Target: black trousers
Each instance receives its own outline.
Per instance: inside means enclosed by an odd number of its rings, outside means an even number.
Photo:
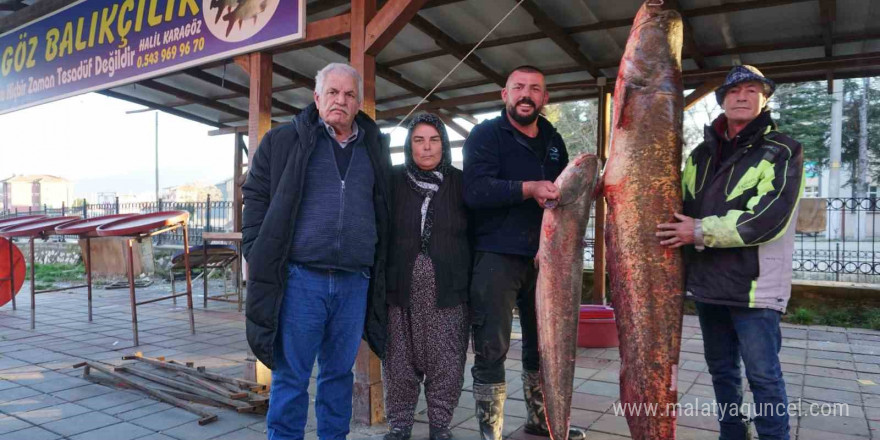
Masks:
[[[522,332],[522,361],[524,370],[537,371],[540,365],[538,349],[535,297],[537,271],[532,257],[484,252],[475,252],[470,298],[473,333],[473,346],[475,358],[472,374],[475,383],[494,384],[505,382],[505,362],[510,344],[514,306],[519,309]]]

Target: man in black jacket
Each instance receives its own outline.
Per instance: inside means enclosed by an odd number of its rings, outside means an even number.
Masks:
[[[348,433],[352,409],[353,377],[351,373],[362,334],[380,357],[384,349],[384,272],[389,219],[390,157],[387,143],[370,117],[358,112],[363,86],[359,73],[348,65],[334,63],[317,72],[314,102],[289,124],[270,131],[262,140],[244,185],[243,252],[249,263],[246,327],[248,342],[256,357],[273,371],[270,403],[267,419],[268,438],[302,440],[307,419],[309,378],[317,356],[319,369],[315,405],[318,437],[324,440],[343,440]]]
[[[540,382],[535,299],[537,272],[534,261],[538,248],[543,209],[560,194],[553,182],[567,165],[568,155],[563,140],[554,127],[539,114],[549,98],[543,73],[532,66],[521,66],[511,73],[501,94],[505,107],[500,117],[480,123],[471,132],[464,145],[464,201],[474,212],[475,253],[470,297],[473,327],[474,365],[472,369],[477,416],[483,440],[502,440],[503,402],[506,397],[505,362],[510,343],[513,308],[518,307],[522,331],[522,354],[524,391],[528,417],[524,431],[534,435],[548,436]],[[582,430],[572,428],[568,438],[578,440],[586,436]]]
[[[660,244],[672,248],[683,247],[687,274],[686,295],[696,302],[704,343],[704,351],[720,412],[720,439],[739,440],[747,438],[746,415],[740,409],[743,399],[740,357],[756,403],[754,425],[761,440],[786,440],[790,439],[787,395],[778,354],[781,348],[780,316],[785,312],[791,291],[792,262],[798,201],[803,191],[803,153],[800,143],[777,131],[766,104],[776,85],[753,66],[736,66],[729,73],[724,84],[716,91],[716,99],[725,112],[706,128],[704,142],[696,147],[686,162],[682,178],[685,214],[675,214],[677,222],[658,225]]]

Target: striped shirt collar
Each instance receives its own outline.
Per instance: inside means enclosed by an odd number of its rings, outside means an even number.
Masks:
[[[359,133],[359,129],[357,124],[354,120],[352,123],[352,131],[350,136],[346,139],[342,141],[339,141],[336,136],[336,130],[330,125],[326,123],[323,119],[319,118],[319,122],[324,125],[325,128],[330,137],[340,145],[340,147],[344,149],[346,146],[356,140]]]

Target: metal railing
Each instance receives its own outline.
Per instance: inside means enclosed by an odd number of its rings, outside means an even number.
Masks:
[[[795,239],[792,268],[794,278],[801,279],[880,283],[880,250],[877,245],[877,238],[880,234],[880,200],[873,198],[828,198],[812,203],[825,203],[824,209],[815,210],[810,214],[813,218],[804,219],[805,213],[801,211],[800,220],[813,224],[812,232],[798,232]],[[0,219],[10,216],[34,214],[57,215],[80,215],[88,218],[117,213],[134,213],[141,214],[167,210],[184,210],[190,213],[189,229],[191,243],[195,245],[202,244],[202,231],[227,232],[233,230],[233,201],[208,201],[202,202],[171,202],[88,204],[72,207],[34,209],[0,213]],[[595,208],[591,211],[585,238],[584,267],[592,270],[594,260],[593,249],[594,242]],[[155,237],[157,244],[182,245],[182,231],[177,231]]]
[[[30,215],[47,215],[52,216],[77,215],[87,218],[91,218],[114,214],[145,214],[162,211],[177,210],[189,212],[190,216],[188,224],[190,245],[202,245],[202,232],[231,232],[233,228],[234,214],[232,201],[211,201],[209,196],[204,202],[166,202],[161,200],[157,202],[133,203],[119,203],[117,198],[116,203],[92,204],[84,204],[77,206],[54,208],[44,206],[40,209],[30,208],[26,210],[5,211],[0,213],[0,219],[17,216]],[[183,231],[179,229],[174,231],[154,237],[154,244],[183,245]],[[78,237],[63,237],[63,239],[75,239]]]

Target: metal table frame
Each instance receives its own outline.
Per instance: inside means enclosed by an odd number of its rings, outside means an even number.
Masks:
[[[238,306],[238,312],[242,311],[243,294],[242,283],[242,266],[243,262],[241,244],[242,236],[241,232],[221,233],[203,232],[203,255],[204,259],[203,272],[206,274],[203,276],[204,290],[204,300],[203,308],[207,308],[209,300],[225,302],[237,302]],[[208,260],[207,253],[208,244],[213,241],[223,241],[233,243],[236,249],[236,259],[238,266],[235,275],[236,287],[234,292],[228,292],[224,281],[224,291],[222,295],[209,296],[208,291],[207,260]],[[237,299],[229,299],[230,296],[237,297]]]
[[[11,262],[13,257],[12,238],[23,237],[28,237],[30,254],[28,260],[30,267],[31,309],[30,329],[35,329],[35,319],[36,295],[40,294],[72,290],[87,287],[88,301],[88,318],[89,322],[93,322],[92,303],[92,281],[90,259],[90,241],[87,237],[86,248],[85,274],[87,278],[87,284],[54,289],[36,290],[35,277],[35,249],[34,242],[36,238],[46,239],[50,236],[55,235],[55,226],[36,234],[16,236],[9,236],[0,231],[0,236],[4,236],[9,242],[8,254]],[[9,278],[14,286],[14,273],[11,269]],[[13,310],[16,310],[15,295],[12,295]],[[35,220],[38,222],[47,218]]]
[[[172,299],[176,302],[177,297],[186,296],[191,333],[195,334],[192,294],[192,285],[189,258],[189,237],[186,219],[172,225],[163,227],[153,231],[130,235],[113,235],[109,234],[101,236],[117,236],[126,238],[126,256],[130,298],[134,345],[139,346],[137,312],[137,306],[165,300]],[[133,245],[135,241],[142,243],[144,239],[149,239],[157,235],[173,231],[182,228],[184,244],[184,259],[187,288],[185,292],[177,293],[172,291],[170,295],[138,302],[136,298],[133,259]]]
[[[14,263],[13,259],[14,253],[14,245],[11,239],[6,239],[9,241],[8,248],[8,253],[10,260],[10,271],[9,276],[4,277],[0,277],[0,281],[10,281],[10,292],[13,311],[17,310],[16,299],[15,284]],[[2,220],[0,220],[0,229],[14,225],[23,221],[38,221],[47,217],[44,215],[32,215],[30,216],[14,217]],[[33,324],[31,328],[33,329]]]

